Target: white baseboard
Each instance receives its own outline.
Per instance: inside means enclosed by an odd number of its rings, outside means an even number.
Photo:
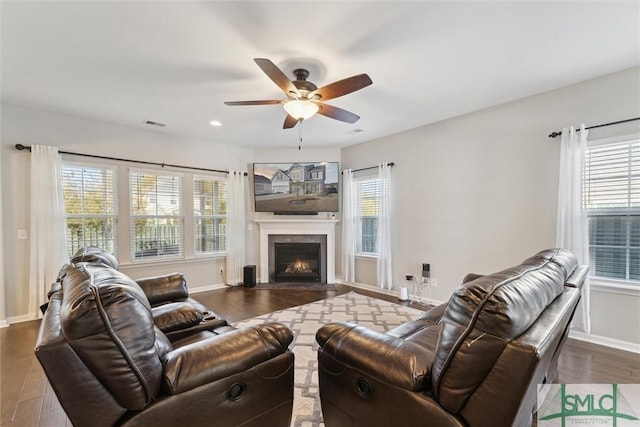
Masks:
[[[578,340],[622,350],[640,354],[640,344],[624,341],[607,337],[595,335],[577,331],[571,330],[568,337]]]
[[[9,326],[9,322],[8,324],[7,320],[0,320],[0,328],[4,328]]]
[[[222,289],[229,287],[233,287],[232,286],[221,283],[217,284],[215,284],[196,287],[189,287],[189,292],[190,294],[208,291]],[[242,286],[244,285],[240,285],[238,286]]]
[[[399,291],[397,290],[381,289],[374,286],[364,284],[355,282],[348,282],[341,280],[336,280],[338,283],[358,288],[393,296],[398,297]],[[427,298],[426,300],[429,305],[439,305],[443,303],[443,301],[434,300],[434,299]]]
[[[29,321],[38,320],[41,318],[37,317],[33,317],[27,314],[23,315],[11,317],[7,317],[6,321],[7,325],[8,326],[12,324],[25,322]]]

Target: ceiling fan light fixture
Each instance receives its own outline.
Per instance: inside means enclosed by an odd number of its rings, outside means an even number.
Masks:
[[[291,116],[298,120],[305,120],[311,117],[318,112],[320,106],[308,100],[292,100],[285,103],[284,106],[285,111]]]

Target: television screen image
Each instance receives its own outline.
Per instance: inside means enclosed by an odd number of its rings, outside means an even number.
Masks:
[[[253,173],[255,212],[291,213],[296,214],[327,212],[337,212],[339,208],[339,162],[318,162],[316,163],[253,163]]]

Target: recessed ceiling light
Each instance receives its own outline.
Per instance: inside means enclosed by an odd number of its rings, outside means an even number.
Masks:
[[[212,126],[217,127],[221,126],[222,124],[221,122],[216,120],[212,120],[210,123]]]

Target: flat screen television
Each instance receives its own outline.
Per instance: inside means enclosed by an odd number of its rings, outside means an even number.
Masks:
[[[337,212],[339,208],[339,162],[328,162],[302,163],[253,163],[254,200],[256,212],[270,212],[282,214],[314,214],[320,212]]]

